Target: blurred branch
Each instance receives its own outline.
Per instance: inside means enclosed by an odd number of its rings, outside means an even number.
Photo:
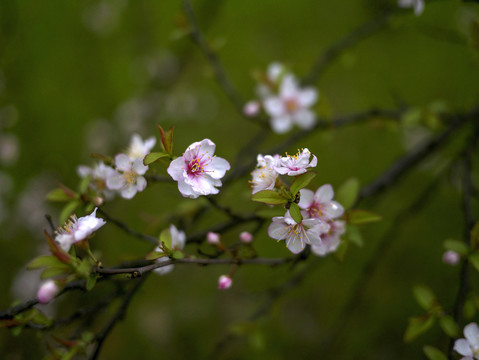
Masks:
[[[305,85],[311,85],[317,83],[327,68],[346,50],[352,47],[362,40],[368,38],[384,28],[389,22],[390,17],[392,13],[392,10],[386,10],[384,13],[377,17],[364,23],[333,44],[320,55],[314,64],[309,74],[302,82]]]
[[[479,115],[479,108],[477,108],[466,114],[449,116],[452,120],[448,128],[437,136],[416,146],[410,153],[400,158],[396,161],[386,170],[379,176],[369,184],[361,189],[358,200],[371,197],[375,195],[394,183],[402,176],[426,157],[446,143],[450,136],[463,125]]]
[[[139,279],[126,294],[122,302],[122,303],[117,311],[107,324],[96,337],[97,345],[90,359],[94,360],[98,357],[104,342],[115,326],[119,321],[123,320],[129,305],[134,296],[145,281],[147,277],[142,277],[144,278]]]
[[[132,229],[127,225],[123,222],[113,218],[100,208],[98,208],[98,213],[102,215],[107,221],[111,222],[128,234],[153,244],[157,246],[158,242],[157,238],[149,235],[144,234]]]

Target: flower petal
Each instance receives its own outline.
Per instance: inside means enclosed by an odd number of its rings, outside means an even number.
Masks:
[[[317,99],[318,95],[318,93],[316,89],[309,87],[305,88],[299,92],[297,99],[299,103],[302,107],[309,107],[315,103]]]
[[[455,351],[464,356],[473,356],[473,353],[471,348],[467,340],[465,339],[459,339],[455,341],[454,348]]]
[[[270,119],[270,123],[273,130],[275,132],[279,134],[282,134],[287,132],[291,129],[293,125],[291,117],[288,115],[283,115],[285,116],[274,117]]]
[[[228,169],[229,171],[230,169],[230,165],[228,161],[223,158],[217,157],[212,157],[211,161],[205,168],[205,169],[208,173],[209,176],[215,179],[219,179],[223,177]]]
[[[326,184],[319,187],[314,196],[315,203],[316,202],[321,204],[330,202],[333,199],[334,195],[334,191],[331,185],[330,184]]]
[[[304,250],[306,243],[298,236],[291,236],[286,239],[286,245],[287,247],[292,253],[297,254]]]
[[[186,183],[184,179],[183,178],[179,180],[178,181],[178,188],[181,194],[185,197],[194,198],[192,199],[199,197],[199,194],[195,193],[191,185]]]
[[[312,129],[316,123],[316,118],[314,113],[307,109],[300,109],[295,112],[293,116],[294,121],[300,128],[305,129]]]
[[[298,204],[299,207],[303,209],[309,209],[313,203],[314,197],[314,192],[308,189],[301,189],[300,192],[300,200]]]
[[[288,226],[284,223],[283,218],[284,217],[275,217],[270,225],[269,224],[268,231],[268,235],[272,238],[278,240],[284,240],[288,234],[287,230]]]
[[[335,201],[332,201],[324,207],[323,212],[325,217],[329,219],[334,219],[341,216],[344,212],[344,208],[339,203]]]
[[[121,192],[121,196],[126,199],[130,199],[134,197],[137,192],[137,189],[136,185],[131,184],[127,184],[126,186],[122,188]]]
[[[183,157],[179,157],[179,158],[172,160],[167,170],[168,174],[174,179],[172,180],[178,181],[183,178],[183,175],[185,171],[186,167],[185,160]]]
[[[285,115],[286,111],[283,101],[280,98],[272,96],[267,98],[263,101],[263,106],[267,114],[272,117],[279,117]]]
[[[142,191],[146,188],[147,183],[145,178],[142,176],[138,176],[136,182],[136,187],[137,191],[141,192]]]
[[[117,154],[115,158],[115,164],[118,170],[123,171],[130,171],[131,169],[132,164],[131,163],[131,159],[125,154]]]
[[[296,98],[297,98],[299,94],[299,90],[297,82],[295,77],[291,74],[288,74],[284,76],[284,77],[279,90],[281,98],[285,99]]]
[[[118,190],[122,188],[125,184],[125,180],[123,176],[117,172],[115,172],[115,174],[111,176],[106,179],[106,185],[108,189],[113,190]]]
[[[471,323],[464,327],[464,333],[465,337],[469,343],[473,348],[475,348],[479,347],[479,328],[477,324],[475,323]]]
[[[133,162],[132,166],[132,170],[138,174],[139,175],[144,175],[148,169],[148,166],[145,166],[143,163],[143,159],[135,159]]]

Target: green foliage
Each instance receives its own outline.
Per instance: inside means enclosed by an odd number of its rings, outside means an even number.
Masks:
[[[346,227],[346,234],[348,241],[354,244],[359,247],[362,247],[364,244],[363,238],[359,229],[359,227],[351,224],[347,224]]]
[[[473,252],[475,253],[470,254],[468,258],[470,262],[478,272],[479,270],[479,251]]]
[[[143,160],[144,165],[149,165],[161,159],[162,158],[171,156],[170,155],[170,154],[163,152],[152,152],[145,156],[144,161]]]
[[[435,304],[436,298],[436,297],[430,288],[426,286],[422,285],[416,285],[413,289],[413,293],[416,300],[421,307],[426,310],[430,310],[433,306]]]
[[[251,196],[251,200],[254,201],[272,205],[279,205],[288,203],[288,199],[287,199],[277,192],[273,190],[264,190],[254,194]]]
[[[382,217],[369,211],[357,209],[353,209],[353,210],[348,211],[346,215],[347,219],[348,222],[353,225],[358,225],[370,223],[380,221]]]
[[[315,178],[317,174],[314,172],[310,171],[296,177],[290,189],[291,194],[294,196],[298,193],[299,190],[304,188],[309,185],[310,182]]]
[[[357,197],[359,193],[360,185],[358,179],[354,178],[350,178],[343,183],[338,189],[336,193],[335,199],[346,209],[348,209],[354,205],[356,201]]]
[[[289,212],[290,210],[290,214],[294,221],[299,224],[301,223],[303,219],[299,206],[295,203],[292,203],[291,202]]]
[[[425,354],[429,360],[447,360],[447,357],[443,352],[436,348],[432,346],[427,345],[423,347],[423,350]]]
[[[446,250],[453,251],[461,255],[465,256],[469,253],[470,249],[463,241],[461,241],[453,239],[448,239],[444,241],[443,245]]]
[[[440,325],[443,330],[449,337],[453,338],[457,338],[459,334],[459,329],[454,319],[450,316],[447,315],[442,317],[439,320]]]
[[[421,335],[427,331],[433,326],[435,322],[435,318],[429,315],[419,317],[414,317],[410,318],[404,336],[404,342],[410,342],[414,340]]]

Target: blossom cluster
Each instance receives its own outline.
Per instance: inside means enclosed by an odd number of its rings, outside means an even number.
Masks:
[[[114,197],[115,193],[119,193],[124,199],[130,199],[134,197],[136,193],[144,190],[147,184],[144,175],[148,169],[148,166],[144,165],[143,161],[146,155],[148,155],[156,143],[156,139],[152,137],[144,141],[138,134],[134,134],[132,138],[129,146],[125,153],[116,154],[112,166],[108,165],[101,161],[93,167],[79,166],[77,170],[79,175],[83,178],[90,177],[90,187],[102,195],[106,200],[110,200]]]
[[[340,237],[345,231],[345,222],[337,219],[343,215],[344,209],[339,203],[333,200],[334,194],[332,186],[328,184],[320,187],[316,192],[306,189],[299,189],[299,199],[295,201],[301,210],[302,221],[298,222],[293,218],[289,210],[282,216],[274,217],[268,229],[268,233],[271,238],[278,240],[285,240],[287,248],[295,254],[302,252],[307,244],[311,245],[312,251],[319,256],[323,256],[336,250],[340,242]],[[308,168],[313,168],[317,166],[317,157],[307,149],[303,149],[295,155],[287,155],[283,157],[276,155],[257,155],[257,167],[252,173],[251,185],[253,195],[265,190],[273,190],[279,186],[281,186],[279,176],[284,175],[295,177],[306,173]]]
[[[295,125],[303,129],[310,129],[315,125],[316,121],[315,115],[310,108],[316,103],[318,96],[317,90],[311,87],[302,88],[299,83],[294,74],[290,72],[280,63],[275,62],[270,64],[265,75],[260,79],[260,83],[257,87],[257,94],[260,100],[254,100],[247,103],[244,108],[245,115],[250,116],[256,115],[259,111],[261,106],[270,118],[270,123],[273,130],[277,133],[286,133]]]

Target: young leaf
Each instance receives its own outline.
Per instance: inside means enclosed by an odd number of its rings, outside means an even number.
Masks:
[[[80,200],[73,200],[66,204],[62,210],[60,214],[60,218],[59,221],[61,224],[65,223],[68,218],[74,213],[76,209],[80,206],[81,202]]]
[[[305,188],[314,178],[317,174],[314,172],[310,171],[300,175],[296,177],[296,178],[291,186],[290,190],[293,196],[301,189]]]
[[[299,224],[301,223],[303,219],[299,206],[295,203],[292,203],[291,202],[289,211],[291,216],[295,222]]]
[[[423,347],[423,351],[429,360],[447,360],[447,356],[442,352],[438,349],[432,346],[427,345]]]
[[[416,317],[410,318],[404,336],[404,341],[409,342],[415,339],[424,333],[431,328],[435,321],[435,318],[430,316],[425,316],[421,317]]]
[[[349,241],[341,241],[337,249],[334,253],[335,258],[340,262],[343,262],[347,252],[349,245]]]
[[[359,181],[355,178],[350,178],[343,183],[339,188],[336,193],[336,199],[345,209],[349,209],[356,201],[359,191],[360,186]]]
[[[146,156],[143,161],[144,165],[148,165],[164,157],[168,157],[170,155],[164,152],[153,152],[146,155]]]
[[[440,325],[443,330],[448,336],[452,338],[456,338],[459,334],[459,330],[457,325],[454,319],[450,316],[444,316],[439,319]]]
[[[160,239],[160,244],[163,243],[168,248],[166,249],[171,249],[172,245],[172,243],[171,234],[169,229],[164,229],[160,234],[159,241]]]
[[[289,201],[283,197],[278,193],[276,191],[270,190],[264,190],[254,194],[251,196],[251,200],[267,204],[274,205],[286,204]]]
[[[91,291],[94,287],[96,283],[98,276],[97,274],[93,273],[91,273],[88,278],[87,280],[86,287],[87,291]]]
[[[146,261],[147,260],[155,260],[162,257],[166,256],[166,254],[164,252],[152,251],[145,256]]]
[[[354,225],[347,224],[346,226],[346,230],[347,236],[349,241],[359,247],[362,247],[364,243],[363,240],[362,236],[358,227]]]
[[[470,262],[478,272],[479,270],[479,251],[475,251],[477,252],[472,253],[468,258]]]
[[[49,256],[40,256],[32,260],[27,266],[28,269],[35,269],[45,267],[53,267],[58,266],[64,264],[58,260],[55,256],[47,255]]]
[[[431,289],[425,286],[421,285],[416,285],[413,289],[413,293],[415,298],[418,303],[423,309],[428,310],[434,305],[436,298],[434,294]]]
[[[351,224],[356,225],[369,223],[374,222],[381,220],[381,216],[378,215],[368,211],[356,209],[354,210],[350,210],[347,215],[348,221]]]
[[[41,277],[43,279],[45,279],[61,275],[69,273],[71,269],[70,268],[70,267],[63,265],[65,266],[57,267],[51,267],[47,268],[42,272]]]
[[[184,254],[180,251],[174,251],[172,255],[173,259],[182,259],[184,258]]]
[[[57,202],[61,202],[70,201],[71,199],[71,197],[64,192],[63,189],[59,188],[55,188],[57,189],[54,189],[49,192],[46,197],[48,201]]]
[[[470,250],[468,246],[463,242],[458,240],[452,239],[448,239],[444,241],[443,245],[446,250],[454,251],[455,252],[465,256],[469,253]]]

